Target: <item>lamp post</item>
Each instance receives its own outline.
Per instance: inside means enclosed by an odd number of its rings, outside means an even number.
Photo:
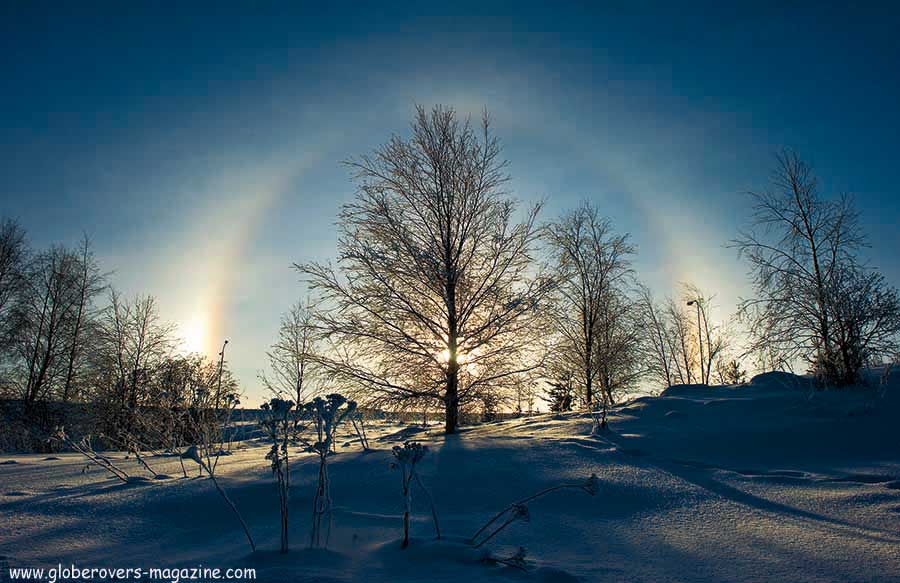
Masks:
[[[222,345],[222,349],[219,354],[220,358],[217,386],[216,393],[216,410],[218,410],[220,402],[222,374],[223,374],[224,358],[225,349],[228,343],[227,338]]]
[[[700,299],[686,301],[688,306],[696,305],[697,309],[697,315],[698,337],[700,361],[701,373],[701,383],[705,384],[706,380],[703,361],[704,361],[702,336],[701,319]]]

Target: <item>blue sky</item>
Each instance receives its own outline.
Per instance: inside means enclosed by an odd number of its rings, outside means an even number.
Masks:
[[[872,239],[871,260],[900,284],[898,260],[900,93],[900,8],[791,3],[697,4],[688,7],[659,3],[494,4],[490,3],[308,3],[6,3],[0,7],[0,57],[3,67],[0,96],[0,214],[19,218],[36,246],[76,242],[82,231],[89,233],[117,288],[158,296],[163,314],[207,350],[229,337],[229,360],[253,398],[256,377],[283,310],[305,293],[290,263],[333,256],[336,211],[354,192],[342,160],[364,153],[407,127],[415,104],[448,104],[465,113],[489,109],[511,165],[514,193],[524,201],[546,199],[545,219],[588,197],[639,245],[638,272],[661,295],[687,279],[718,295],[721,316],[727,316],[746,287],[745,270],[727,244],[749,209],[745,191],[764,188],[776,149],[793,147],[815,165],[827,192],[853,191]]]

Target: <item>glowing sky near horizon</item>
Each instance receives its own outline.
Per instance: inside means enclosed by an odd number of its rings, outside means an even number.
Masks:
[[[659,293],[673,293],[678,281],[691,281],[715,294],[725,316],[746,288],[744,269],[726,244],[748,213],[745,191],[764,187],[775,149],[793,146],[814,163],[827,190],[853,190],[872,236],[872,261],[900,284],[897,262],[900,169],[895,160],[900,132],[897,13],[817,7],[813,17],[799,4],[789,9],[701,5],[688,9],[649,4],[639,8],[527,4],[376,4],[328,9],[317,4],[166,6],[116,3],[67,6],[34,2],[0,7],[0,46],[4,69],[0,99],[0,163],[3,179],[1,215],[18,217],[36,246],[74,242],[87,231],[113,284],[127,294],[148,293],[157,296],[163,317],[178,323],[187,347],[215,354],[228,337],[228,358],[252,404],[263,397],[255,381],[283,311],[306,293],[291,263],[334,256],[336,212],[354,193],[343,161],[406,131],[415,103],[452,105],[464,114],[490,110],[510,164],[512,192],[525,202],[546,200],[545,219],[588,197],[638,244],[638,274]]]

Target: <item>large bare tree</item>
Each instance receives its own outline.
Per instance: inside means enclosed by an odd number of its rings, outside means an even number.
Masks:
[[[805,360],[823,381],[830,384],[843,385],[855,382],[860,368],[866,361],[887,355],[896,350],[899,324],[896,292],[885,284],[884,279],[858,261],[858,252],[866,242],[850,197],[826,198],[820,194],[818,181],[809,166],[793,151],[779,154],[769,190],[753,193],[755,212],[752,227],[733,243],[750,264],[754,296],[742,302],[740,310],[750,329],[754,352],[774,353],[776,361]]]
[[[51,398],[56,385],[64,378],[64,364],[69,344],[68,340],[76,302],[76,284],[79,267],[78,255],[63,247],[55,246],[36,255],[27,268],[21,298],[17,304],[17,317],[20,323],[17,343],[21,397],[29,407],[37,401]]]
[[[625,307],[630,303],[625,298],[624,280],[631,272],[630,260],[635,251],[627,235],[615,234],[608,219],[602,218],[596,208],[586,202],[546,227],[545,235],[553,263],[557,299],[554,322],[562,339],[554,358],[563,360],[583,390],[585,406],[592,410],[599,402],[605,411],[612,399],[612,388],[632,376],[631,365],[624,367],[626,361],[631,361],[635,344],[622,342],[632,337]],[[603,389],[600,400],[595,395],[598,378]]]
[[[516,220],[517,204],[505,191],[508,181],[500,145],[485,114],[479,128],[460,118],[452,108],[437,107],[428,110],[418,106],[408,139],[396,136],[373,153],[349,162],[359,187],[355,199],[343,207],[339,217],[340,240],[337,267],[314,262],[297,266],[325,302],[319,323],[331,347],[320,361],[336,378],[362,386],[374,401],[398,406],[411,402],[438,402],[444,407],[446,433],[457,431],[460,408],[492,388],[511,385],[511,377],[536,367],[526,347],[537,305],[549,287],[533,273],[531,251],[537,235],[535,221],[539,207],[531,207],[520,222]]]
[[[24,241],[18,242],[19,266],[14,265],[16,245],[5,244],[3,263],[10,263],[0,275],[0,283],[5,289],[0,290],[3,323],[7,345],[15,348],[6,352],[8,366],[19,396],[29,407],[37,401],[54,398],[66,401],[80,389],[85,347],[92,336],[85,331],[93,325],[95,314],[93,300],[103,287],[103,278],[90,250],[86,237],[79,252],[60,246],[54,246],[31,257],[26,261],[22,259]]]

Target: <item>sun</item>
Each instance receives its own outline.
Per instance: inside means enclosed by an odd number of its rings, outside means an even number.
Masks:
[[[476,362],[481,352],[478,347],[469,352],[460,350],[457,353],[457,362],[461,369],[465,370],[469,373],[475,375],[479,375],[480,367]],[[445,348],[437,354],[437,358],[440,363],[445,364],[449,363],[450,357],[449,349]]]
[[[181,326],[182,341],[181,345],[184,353],[205,353],[208,346],[207,321],[205,316],[200,314],[195,314],[185,325]]]

